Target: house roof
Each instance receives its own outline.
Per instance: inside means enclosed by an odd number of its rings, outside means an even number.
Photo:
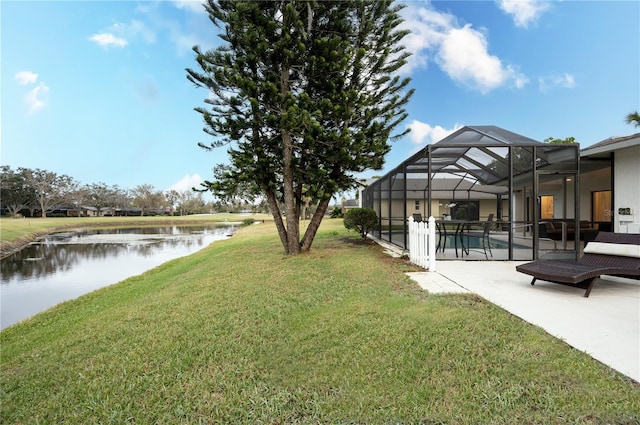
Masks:
[[[604,140],[581,150],[580,157],[593,157],[598,155],[607,154],[617,150],[636,146],[640,146],[640,133],[636,133],[631,135],[619,137],[612,137]]]
[[[508,187],[497,185],[485,185],[463,177],[457,178],[435,178],[431,180],[431,192],[432,198],[441,199],[496,199],[496,195],[509,195]],[[426,197],[425,193],[427,188],[429,180],[425,178],[423,179],[412,179],[407,182],[407,197],[420,199],[419,198]]]
[[[434,178],[430,180],[426,176],[418,177],[410,177],[405,181],[399,175],[395,179],[385,179],[382,183],[380,190],[389,191],[389,197],[393,199],[401,199],[406,196],[409,199],[427,199],[429,183],[431,183],[431,196],[435,199],[495,199],[500,195],[508,195],[509,191],[507,186],[495,185],[485,185],[467,177],[463,176],[450,176],[446,178]]]

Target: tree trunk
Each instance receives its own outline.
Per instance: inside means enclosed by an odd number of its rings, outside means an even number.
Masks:
[[[286,254],[296,254],[300,253],[299,235],[299,219],[294,190],[294,182],[292,162],[292,147],[291,136],[287,130],[282,131],[283,143],[283,175],[284,197],[286,219],[287,239],[287,243]]]
[[[271,191],[267,191],[267,200],[273,217],[277,228],[280,239],[286,253],[290,253],[288,251],[289,248],[287,231],[284,224],[281,213],[275,194]]]
[[[300,254],[299,233],[299,212],[296,207],[296,200],[294,188],[293,149],[293,141],[291,133],[288,129],[282,129],[281,132],[283,147],[283,184],[287,234],[287,246],[285,250],[287,254]],[[281,84],[281,92],[285,98],[289,93],[289,66],[283,65],[280,72]],[[283,114],[286,112],[283,104]]]
[[[304,253],[309,251],[318,229],[325,214],[328,208],[331,197],[320,201],[316,210],[311,219],[309,225],[306,230],[303,238],[301,242],[301,249]]]
[[[45,206],[46,202],[44,199],[45,198],[40,198],[39,203],[40,203],[41,213],[41,218],[46,218],[46,210]]]
[[[24,205],[18,205],[12,204],[14,205],[8,205],[7,208],[9,211],[12,217],[16,217],[19,212],[24,208]]]

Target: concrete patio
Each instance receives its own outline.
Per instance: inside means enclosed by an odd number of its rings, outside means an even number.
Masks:
[[[640,382],[640,281],[606,276],[596,282],[589,298],[583,298],[584,290],[537,280],[535,286],[530,285],[531,277],[517,272],[515,266],[524,262],[494,261],[438,261],[436,272],[424,272],[406,273],[424,289],[432,293],[453,293],[468,292],[475,293],[526,321],[536,325],[575,348],[585,352],[604,364]]]

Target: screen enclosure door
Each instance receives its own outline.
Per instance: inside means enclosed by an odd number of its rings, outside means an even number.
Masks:
[[[534,248],[537,252],[536,258],[577,258],[580,244],[579,217],[579,190],[575,172],[539,172],[537,176],[537,207],[535,212],[539,223],[539,230],[536,235],[537,240],[534,241]],[[576,233],[576,216],[578,220],[578,230]]]

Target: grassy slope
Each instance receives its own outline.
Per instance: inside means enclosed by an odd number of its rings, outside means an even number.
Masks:
[[[174,260],[144,274],[61,305],[0,333],[2,360],[0,423],[13,423],[329,423],[639,423],[640,387],[587,356],[476,296],[428,296],[402,274],[412,266],[385,256],[378,247],[348,239],[338,220],[326,220],[309,255],[284,257],[272,224],[253,226],[190,257]]]

